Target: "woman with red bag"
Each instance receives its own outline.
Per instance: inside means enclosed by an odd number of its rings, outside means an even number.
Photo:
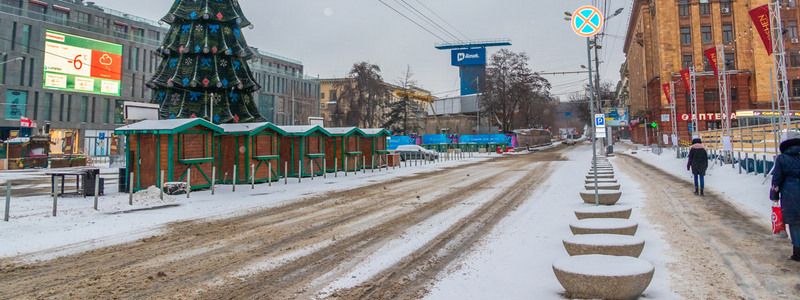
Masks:
[[[783,221],[789,228],[789,234],[792,240],[793,248],[793,254],[791,259],[795,261],[800,261],[800,133],[793,131],[789,131],[780,145],[781,154],[776,159],[775,166],[773,170],[773,178],[770,196],[771,201],[780,201],[781,210],[783,215]]]

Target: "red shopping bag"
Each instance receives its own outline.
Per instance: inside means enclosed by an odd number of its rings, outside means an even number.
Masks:
[[[786,227],[784,223],[781,208],[779,202],[773,202],[772,213],[772,222],[773,234],[777,235],[785,231]]]

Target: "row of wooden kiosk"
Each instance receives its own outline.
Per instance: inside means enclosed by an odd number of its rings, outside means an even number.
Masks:
[[[231,184],[234,180],[234,169],[236,183],[264,183],[270,180],[277,181],[284,177],[299,177],[322,176],[323,172],[346,171],[358,171],[364,169],[385,167],[388,162],[387,140],[391,133],[385,129],[333,128],[324,128],[320,126],[280,126],[270,123],[227,124],[216,125],[203,119],[145,120],[144,121],[116,129],[116,134],[125,136],[127,140],[127,174],[134,174],[133,190],[137,191],[160,185],[160,173],[164,172],[164,182],[185,182],[189,168],[192,191],[211,187],[212,179],[219,184]]]

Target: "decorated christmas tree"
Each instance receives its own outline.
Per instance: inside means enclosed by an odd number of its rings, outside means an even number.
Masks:
[[[251,24],[244,16],[237,0],[176,0],[166,16],[161,20],[171,26],[159,50],[163,59],[154,77],[147,84],[153,91],[152,102],[160,105],[160,119],[193,118],[203,118],[218,123],[259,122],[264,120],[257,110],[252,93],[262,88],[255,82],[247,61],[253,54],[240,29]]]

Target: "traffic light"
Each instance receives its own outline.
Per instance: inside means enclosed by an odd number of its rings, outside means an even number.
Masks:
[[[658,123],[656,122],[652,122],[650,125],[651,128],[657,129],[658,127]]]

